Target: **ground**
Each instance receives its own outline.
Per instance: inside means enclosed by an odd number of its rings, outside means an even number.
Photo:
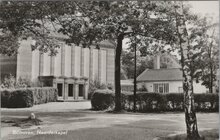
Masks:
[[[29,128],[22,128],[13,126],[9,123],[2,122],[1,127],[1,137],[3,140],[10,139],[14,139],[19,140],[23,139],[28,140],[45,140],[43,139],[52,140],[58,140],[62,139],[69,140],[96,140],[100,139],[105,140],[148,140],[155,140],[159,138],[179,134],[185,133],[184,113],[180,112],[181,113],[119,113],[121,114],[108,113],[101,111],[90,111],[91,105],[89,101],[83,102],[61,102],[49,103],[40,105],[36,105],[32,108],[12,109],[1,109],[1,120],[13,120],[17,119],[26,118],[30,115],[31,112],[34,112],[38,118],[42,120],[39,126],[33,126]],[[199,131],[206,131],[208,130],[218,134],[218,123],[219,113],[197,113]],[[56,133],[56,132],[60,134],[47,134],[50,133]]]

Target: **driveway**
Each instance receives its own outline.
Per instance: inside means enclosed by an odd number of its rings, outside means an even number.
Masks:
[[[2,125],[1,133],[3,139],[30,139],[41,140],[45,139],[50,140],[58,140],[62,139],[73,140],[95,140],[99,139],[106,140],[132,140],[136,139],[141,140],[150,140],[166,136],[172,134],[185,133],[185,128],[184,113],[123,113],[119,114],[107,113],[100,111],[93,111],[89,110],[91,107],[90,102],[59,102],[55,103],[50,103],[41,105],[37,105],[31,108],[19,109],[2,109],[1,114],[1,119],[26,118],[32,111],[43,121],[40,126],[31,127],[31,128],[22,129],[18,127],[13,127],[6,124]],[[205,130],[211,130],[213,129],[218,130],[218,113],[197,113],[198,125],[200,131]],[[19,134],[15,134],[15,132],[24,132]]]

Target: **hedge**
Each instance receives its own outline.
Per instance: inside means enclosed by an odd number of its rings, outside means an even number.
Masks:
[[[31,107],[35,104],[42,104],[44,103],[57,101],[57,89],[52,87],[45,87],[41,88],[34,88],[16,89],[7,89],[0,91],[1,93],[1,107],[12,108],[18,108]]]
[[[96,110],[100,110],[111,109],[113,106],[114,108],[114,92],[110,90],[96,90],[93,94],[91,98],[92,109]]]
[[[172,111],[183,111],[184,109],[184,102],[183,104],[184,97],[182,93],[167,93],[167,94],[143,92],[138,92],[136,98],[136,107],[138,112],[151,112]],[[204,93],[200,94],[194,94],[195,107],[196,111],[211,112],[217,112],[219,108],[219,99],[218,94],[208,93]],[[99,91],[95,91],[94,95],[93,95],[91,100],[92,108],[96,110],[114,109],[114,97],[115,95],[113,91],[101,90],[97,90]],[[131,111],[133,110],[133,102],[134,98],[133,93],[129,92],[122,92],[122,97],[121,101],[122,103],[122,107],[124,110]]]

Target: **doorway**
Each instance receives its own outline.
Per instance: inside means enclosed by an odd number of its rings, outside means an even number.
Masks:
[[[68,84],[68,95],[69,97],[73,97],[73,84]]]
[[[83,97],[83,84],[79,84],[79,97]]]
[[[57,86],[58,92],[58,96],[62,96],[63,86],[63,84],[62,83],[58,83]]]

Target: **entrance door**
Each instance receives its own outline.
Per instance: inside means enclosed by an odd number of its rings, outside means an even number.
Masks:
[[[68,95],[69,97],[73,97],[73,84],[69,84],[68,87]]]
[[[79,97],[83,97],[83,84],[79,84]]]
[[[58,83],[57,86],[58,92],[58,96],[62,96],[63,84],[62,83]]]

